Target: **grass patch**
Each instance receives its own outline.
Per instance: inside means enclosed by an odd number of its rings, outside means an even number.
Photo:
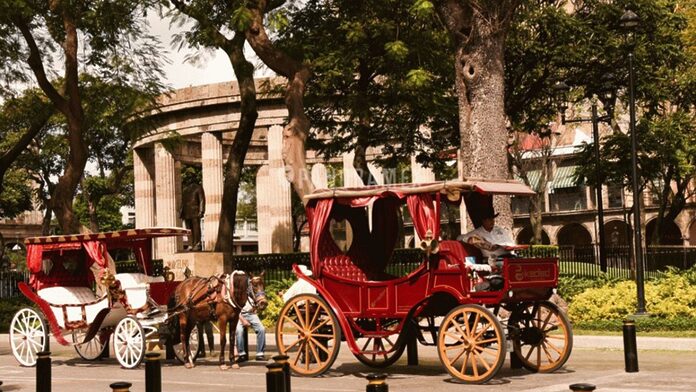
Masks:
[[[684,331],[643,331],[637,330],[637,336],[654,337],[679,338],[696,338],[696,330]],[[623,336],[622,331],[589,330],[585,329],[573,329],[573,335],[598,336]]]

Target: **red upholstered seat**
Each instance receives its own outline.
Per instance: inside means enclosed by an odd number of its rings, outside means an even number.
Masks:
[[[445,240],[440,242],[440,250],[447,258],[449,264],[454,264],[460,261],[464,261],[466,257],[473,256],[479,263],[483,261],[483,257],[481,250],[472,245],[453,240]]]
[[[331,274],[353,281],[363,282],[367,280],[365,273],[357,266],[353,262],[350,257],[344,254],[339,254],[337,255],[325,257],[322,262],[323,269]]]

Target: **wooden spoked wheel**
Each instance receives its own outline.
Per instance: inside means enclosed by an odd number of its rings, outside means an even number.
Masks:
[[[145,333],[141,324],[133,316],[128,316],[120,321],[117,325],[114,332],[114,349],[116,357],[121,366],[128,369],[136,368],[142,361],[145,355]]]
[[[404,325],[404,331],[400,331],[400,319],[375,319],[371,320],[366,320],[371,324],[369,328],[376,332],[370,334],[366,334],[356,339],[356,343],[361,352],[353,355],[364,364],[371,367],[380,368],[388,367],[397,361],[402,355],[405,348],[405,341],[399,342],[399,333],[406,333],[408,329]]]
[[[197,326],[194,326],[190,333],[189,340],[189,346],[192,359],[194,363],[198,356],[199,346],[199,341],[198,330]],[[181,363],[184,364],[187,362],[184,352],[184,345],[180,341],[180,343],[173,345],[174,354],[176,359]]]
[[[72,331],[72,339],[76,351],[80,357],[86,360],[91,361],[99,359],[104,351],[108,340],[102,336],[100,332],[89,341],[81,344],[85,336],[85,331]]]
[[[554,304],[546,301],[522,305],[514,311],[510,318],[508,326],[510,333],[514,351],[524,367],[530,370],[545,373],[552,372],[562,367],[569,358],[572,348],[572,328],[565,314]]]
[[[288,355],[290,368],[295,373],[302,376],[317,376],[328,370],[335,360],[339,351],[341,340],[341,334],[337,319],[326,302],[318,296],[311,294],[301,294],[290,299],[281,310],[276,328],[276,340],[279,353]]]
[[[44,319],[34,310],[29,308],[25,308],[20,310],[16,313],[11,321],[9,331],[10,343],[14,357],[22,366],[35,366],[38,358],[37,353],[48,350],[48,327]]]
[[[483,383],[493,378],[504,362],[506,354],[506,340],[502,326],[495,315],[488,310],[478,305],[469,304],[459,306],[450,311],[443,321],[440,327],[437,344],[440,360],[450,374],[456,378],[469,383]]]

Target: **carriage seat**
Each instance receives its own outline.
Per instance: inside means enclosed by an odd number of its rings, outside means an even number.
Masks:
[[[109,306],[107,297],[97,298],[93,291],[87,287],[65,287],[57,286],[42,289],[37,292],[38,296],[49,303],[58,324],[62,328],[66,328],[66,326],[77,327],[83,327],[90,324],[96,317],[99,312]]]
[[[149,284],[155,282],[165,282],[164,277],[160,276],[154,277],[141,273],[120,273],[115,275],[115,278],[121,283],[121,287],[126,293],[129,305],[134,309],[141,308],[147,304]]]
[[[322,260],[323,270],[333,275],[353,281],[360,282],[364,282],[368,280],[365,272],[356,265],[349,256],[342,254],[326,257]]]

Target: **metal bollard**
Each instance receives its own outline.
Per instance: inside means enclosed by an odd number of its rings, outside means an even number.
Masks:
[[[248,357],[251,357],[249,350],[249,343],[248,328],[250,327],[243,327],[243,348]]]
[[[596,388],[596,386],[592,384],[584,383],[575,383],[577,384],[572,384],[568,387],[573,391],[575,392],[594,391]]]
[[[388,375],[384,374],[378,374],[374,373],[370,374],[366,377],[368,381],[368,385],[366,387],[366,392],[388,392],[388,386],[385,381]]]
[[[285,376],[283,370],[283,365],[276,363],[272,363],[267,365],[268,371],[266,374],[266,382],[267,386],[266,391],[269,392],[285,392]]]
[[[112,392],[129,392],[132,385],[131,383],[127,382],[116,382],[111,384],[110,383],[110,388],[112,388]]]
[[[623,341],[624,345],[625,367],[625,372],[638,372],[639,370],[638,363],[635,322],[632,320],[624,320],[623,325]]]
[[[161,382],[161,371],[160,354],[158,353],[150,352],[145,355],[146,360],[145,369],[145,380],[146,392],[162,392]]]
[[[36,392],[51,392],[51,364],[50,351],[43,351],[37,353],[38,356],[36,366]]]
[[[291,392],[291,373],[289,364],[288,359],[289,361],[289,356],[280,354],[282,355],[277,355],[272,357],[274,362],[282,365],[285,378],[284,387],[286,392]]]

